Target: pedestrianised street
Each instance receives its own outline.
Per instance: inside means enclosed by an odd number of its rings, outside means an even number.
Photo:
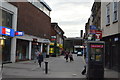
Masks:
[[[68,61],[67,63],[66,61],[64,57],[65,56],[52,57],[44,59],[44,61],[42,64],[42,65],[41,69],[38,65],[38,63],[34,63],[34,61],[28,61],[18,62],[14,63],[4,64],[3,71],[3,78],[80,78],[78,79],[84,78],[85,80],[86,76],[81,74],[81,72],[83,69],[84,65],[84,61],[83,56],[78,56],[75,54],[72,56],[74,57],[74,61],[72,62]],[[104,70],[105,74],[104,77],[107,78],[118,78],[118,74],[117,72],[106,69]],[[48,74],[45,73],[45,63],[43,63],[46,61],[48,61]]]
[[[19,62],[7,64],[4,65],[3,74],[3,78],[85,78],[85,76],[81,74],[81,72],[83,69],[84,65],[83,58],[80,56],[76,56],[78,55],[74,54],[74,61],[72,62],[68,61],[67,63],[66,60],[65,61],[64,56],[54,57],[46,58],[44,61],[48,61],[48,74],[45,74],[45,64],[43,61],[42,65],[41,69],[38,65],[38,63],[34,63],[34,61],[29,61]]]

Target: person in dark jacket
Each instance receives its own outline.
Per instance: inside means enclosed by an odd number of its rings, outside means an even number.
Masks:
[[[43,62],[43,57],[42,53],[39,53],[37,60],[38,59],[39,66],[41,67],[41,62]]]
[[[65,55],[66,62],[68,62],[69,52],[67,51],[66,50]]]

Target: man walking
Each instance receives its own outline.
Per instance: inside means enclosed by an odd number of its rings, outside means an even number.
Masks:
[[[42,53],[39,53],[38,57],[37,57],[40,68],[41,66],[41,62],[43,62],[43,57]]]
[[[66,50],[65,55],[66,62],[68,62],[69,52],[67,51]]]

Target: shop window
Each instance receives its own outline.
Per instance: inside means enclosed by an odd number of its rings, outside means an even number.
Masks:
[[[16,55],[16,59],[17,61],[24,60],[28,60],[29,58],[29,48],[28,50],[29,45],[28,41],[23,40],[19,40],[18,38],[17,42],[17,46]]]
[[[102,61],[103,53],[103,48],[91,48],[91,52],[90,59],[92,61]]]

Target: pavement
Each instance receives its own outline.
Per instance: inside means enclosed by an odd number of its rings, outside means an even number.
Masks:
[[[75,79],[84,78],[85,80],[86,76],[81,74],[81,72],[83,69],[84,65],[83,58],[80,56],[77,57],[74,53],[73,57],[74,55],[74,61],[72,62],[66,62],[64,58],[64,56],[55,57],[45,58],[43,63],[42,62],[42,67],[40,68],[38,64],[39,63],[34,63],[34,61],[33,60],[29,61],[23,61],[14,63],[4,64],[2,78],[77,78]],[[119,77],[119,73],[115,71],[107,69],[105,69],[104,74],[105,74],[104,77],[107,78],[117,78]],[[45,64],[44,62],[48,61],[46,62],[48,62],[48,74],[45,73]]]

